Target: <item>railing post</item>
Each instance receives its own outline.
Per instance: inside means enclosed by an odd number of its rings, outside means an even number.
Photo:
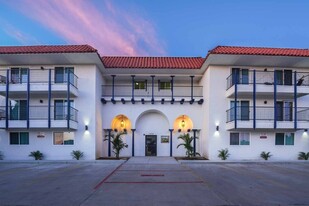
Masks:
[[[197,129],[192,129],[193,133],[193,154],[195,158],[196,155],[196,135]]]
[[[134,137],[136,129],[131,129],[132,133],[132,157],[134,157],[134,138],[136,137]]]
[[[276,73],[276,69],[274,72],[274,129],[278,128],[277,127],[277,84]]]
[[[8,129],[9,123],[9,81],[10,83],[9,79],[10,73],[9,69],[7,69],[6,80],[6,129]]]
[[[51,69],[49,69],[49,73],[48,80],[49,78],[48,83],[48,128],[51,128]]]
[[[111,155],[111,133],[112,129],[107,129],[108,133],[108,157],[112,156]]]
[[[238,76],[237,72],[234,73],[235,81],[235,85],[234,83],[235,87],[234,85],[235,89],[234,102],[234,126],[236,130],[237,127],[237,91],[238,93],[237,89],[238,83],[237,78],[238,80]]]
[[[132,79],[132,99],[131,97],[132,104],[134,101],[134,86],[135,80],[134,82],[135,75],[131,75]]]
[[[30,70],[28,67],[27,72],[27,112],[26,110],[27,114],[27,129],[29,129],[29,125],[30,121],[29,122],[30,110],[29,112],[30,108]]]
[[[70,129],[70,72],[71,71],[67,70],[68,75],[67,76],[67,129]]]
[[[154,77],[156,76],[152,75],[151,74],[152,82],[152,94],[151,103],[154,104]]]
[[[170,133],[170,157],[174,156],[173,155],[173,144],[172,140],[173,138],[173,134],[172,136],[173,129],[169,129]]]
[[[174,77],[176,77],[172,75],[171,78],[171,101],[174,101]]]
[[[114,101],[114,92],[115,80],[115,76],[117,75],[111,75],[112,77],[112,101]]]
[[[256,129],[256,70],[253,70],[253,128]]]
[[[194,76],[190,76],[191,80],[191,100],[192,102],[194,98],[193,97],[194,93],[193,95],[193,80]]]
[[[297,129],[297,71],[294,71],[294,129]]]

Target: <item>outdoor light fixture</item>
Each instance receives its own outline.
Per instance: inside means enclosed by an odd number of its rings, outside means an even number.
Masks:
[[[187,125],[186,124],[184,118],[184,114],[181,122],[182,129],[183,128]]]
[[[122,129],[125,125],[125,123],[123,119],[123,115],[122,118],[122,119],[120,123],[120,127],[122,127]]]
[[[219,125],[216,126],[216,131],[219,131]]]
[[[304,129],[304,132],[307,132],[308,130],[309,129]]]
[[[85,130],[88,131],[88,125],[85,125]]]

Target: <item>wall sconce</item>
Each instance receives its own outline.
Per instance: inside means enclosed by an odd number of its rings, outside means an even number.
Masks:
[[[181,131],[181,129],[178,129],[179,134]]]
[[[85,125],[85,131],[88,131],[88,125]]]
[[[304,132],[308,132],[308,129],[304,129]]]
[[[184,118],[184,114],[181,122],[181,126],[183,129],[186,125]]]
[[[123,128],[125,127],[125,122],[123,118],[123,116],[120,117],[122,118],[120,123],[120,127]]]
[[[216,131],[219,131],[219,125],[216,126]]]
[[[191,130],[192,129],[188,129],[187,132],[190,132]]]

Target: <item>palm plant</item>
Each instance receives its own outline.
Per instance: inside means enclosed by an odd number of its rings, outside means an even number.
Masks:
[[[263,151],[260,155],[260,157],[264,159],[264,160],[268,160],[272,155],[271,156],[270,152],[267,152]]]
[[[71,153],[71,157],[72,155],[73,159],[80,160],[84,155],[84,153],[79,150],[73,150]]]
[[[303,160],[308,160],[309,158],[309,152],[305,153],[306,152],[299,152],[298,159]]]
[[[121,136],[125,134],[127,134],[127,132],[120,132],[115,135],[113,133],[111,136],[111,142],[113,151],[117,159],[119,159],[119,156],[122,149],[123,151],[123,149],[128,147],[129,146],[125,143],[124,142]],[[109,139],[104,139],[104,141],[106,141]]]
[[[181,135],[177,138],[180,139],[184,142],[182,143],[180,143],[177,147],[178,149],[181,145],[182,146],[186,149],[186,155],[188,158],[194,156],[194,149],[192,145],[191,144],[194,139],[194,137],[190,137],[190,134],[189,133],[185,133]],[[197,152],[196,155],[200,156],[199,152],[198,154]],[[197,140],[197,137],[196,138]]]
[[[32,157],[36,160],[42,160],[43,158],[43,154],[38,150],[36,151],[34,151],[30,152],[29,157]]]
[[[227,148],[225,149],[218,150],[219,153],[218,156],[221,160],[226,160],[230,155],[230,154]]]

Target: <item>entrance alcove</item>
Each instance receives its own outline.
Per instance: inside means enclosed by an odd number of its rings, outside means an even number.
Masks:
[[[147,110],[139,115],[136,121],[135,144],[135,156],[143,156],[147,155],[156,156],[169,156],[169,136],[169,127],[170,129],[168,118],[161,111],[155,110]],[[146,146],[146,137],[148,141]],[[155,145],[151,144],[152,141]],[[167,143],[166,139],[167,137],[168,141]],[[163,138],[165,141],[161,141]]]

